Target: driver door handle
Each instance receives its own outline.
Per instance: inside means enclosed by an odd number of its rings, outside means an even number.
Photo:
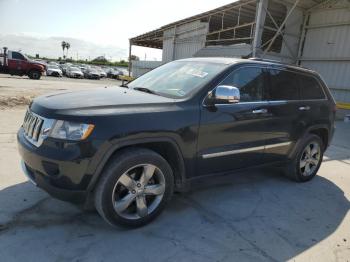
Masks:
[[[259,109],[257,110],[253,110],[252,113],[255,114],[265,114],[269,111],[266,109]]]
[[[302,111],[306,111],[310,110],[310,106],[303,106],[298,108],[300,109],[298,110]]]

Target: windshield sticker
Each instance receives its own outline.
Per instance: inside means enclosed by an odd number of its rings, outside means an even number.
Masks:
[[[206,72],[194,69],[191,69],[189,70],[185,73],[196,77],[203,78],[207,76],[209,74]]]
[[[186,94],[186,92],[182,90],[178,90],[177,93],[181,96],[187,95]]]

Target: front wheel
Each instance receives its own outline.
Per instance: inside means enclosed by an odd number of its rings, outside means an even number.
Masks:
[[[41,72],[37,70],[31,70],[28,75],[30,79],[39,80],[41,77]]]
[[[153,151],[146,149],[128,149],[120,152],[117,156],[110,160],[109,164],[104,171],[95,191],[95,206],[100,215],[110,224],[114,226],[121,225],[132,227],[138,227],[147,224],[157,217],[164,208],[166,204],[171,197],[173,192],[174,180],[172,170],[166,160],[161,156]]]
[[[321,165],[324,151],[324,146],[323,142],[319,136],[312,134],[308,134],[302,141],[294,158],[288,165],[286,169],[286,173],[289,177],[298,182],[305,182],[310,180],[315,177]]]

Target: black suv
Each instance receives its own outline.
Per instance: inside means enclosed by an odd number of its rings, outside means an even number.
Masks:
[[[290,177],[299,182],[308,181],[315,176],[321,164],[323,155],[331,140],[334,131],[335,103],[327,87],[318,74],[310,70],[269,61],[246,59],[214,58],[195,58],[176,61],[164,65],[129,83],[127,87],[117,87],[47,95],[36,98],[29,107],[22,126],[18,132],[18,140],[23,169],[31,181],[54,196],[63,200],[84,203],[86,207],[93,204],[104,219],[112,225],[140,226],[149,222],[159,214],[175,191],[182,190],[195,181],[210,177],[233,173],[246,168],[274,165],[282,167]]]

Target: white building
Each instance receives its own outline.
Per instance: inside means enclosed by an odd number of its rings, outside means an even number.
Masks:
[[[132,45],[163,49],[162,62],[140,61],[133,61],[132,66],[133,75],[137,76],[159,65],[173,60],[195,56],[257,57],[277,60],[288,63],[297,64],[318,71],[326,81],[336,99],[340,104],[345,103],[345,108],[350,102],[350,0],[240,0],[222,7],[166,25],[158,29],[130,39],[130,55]]]

